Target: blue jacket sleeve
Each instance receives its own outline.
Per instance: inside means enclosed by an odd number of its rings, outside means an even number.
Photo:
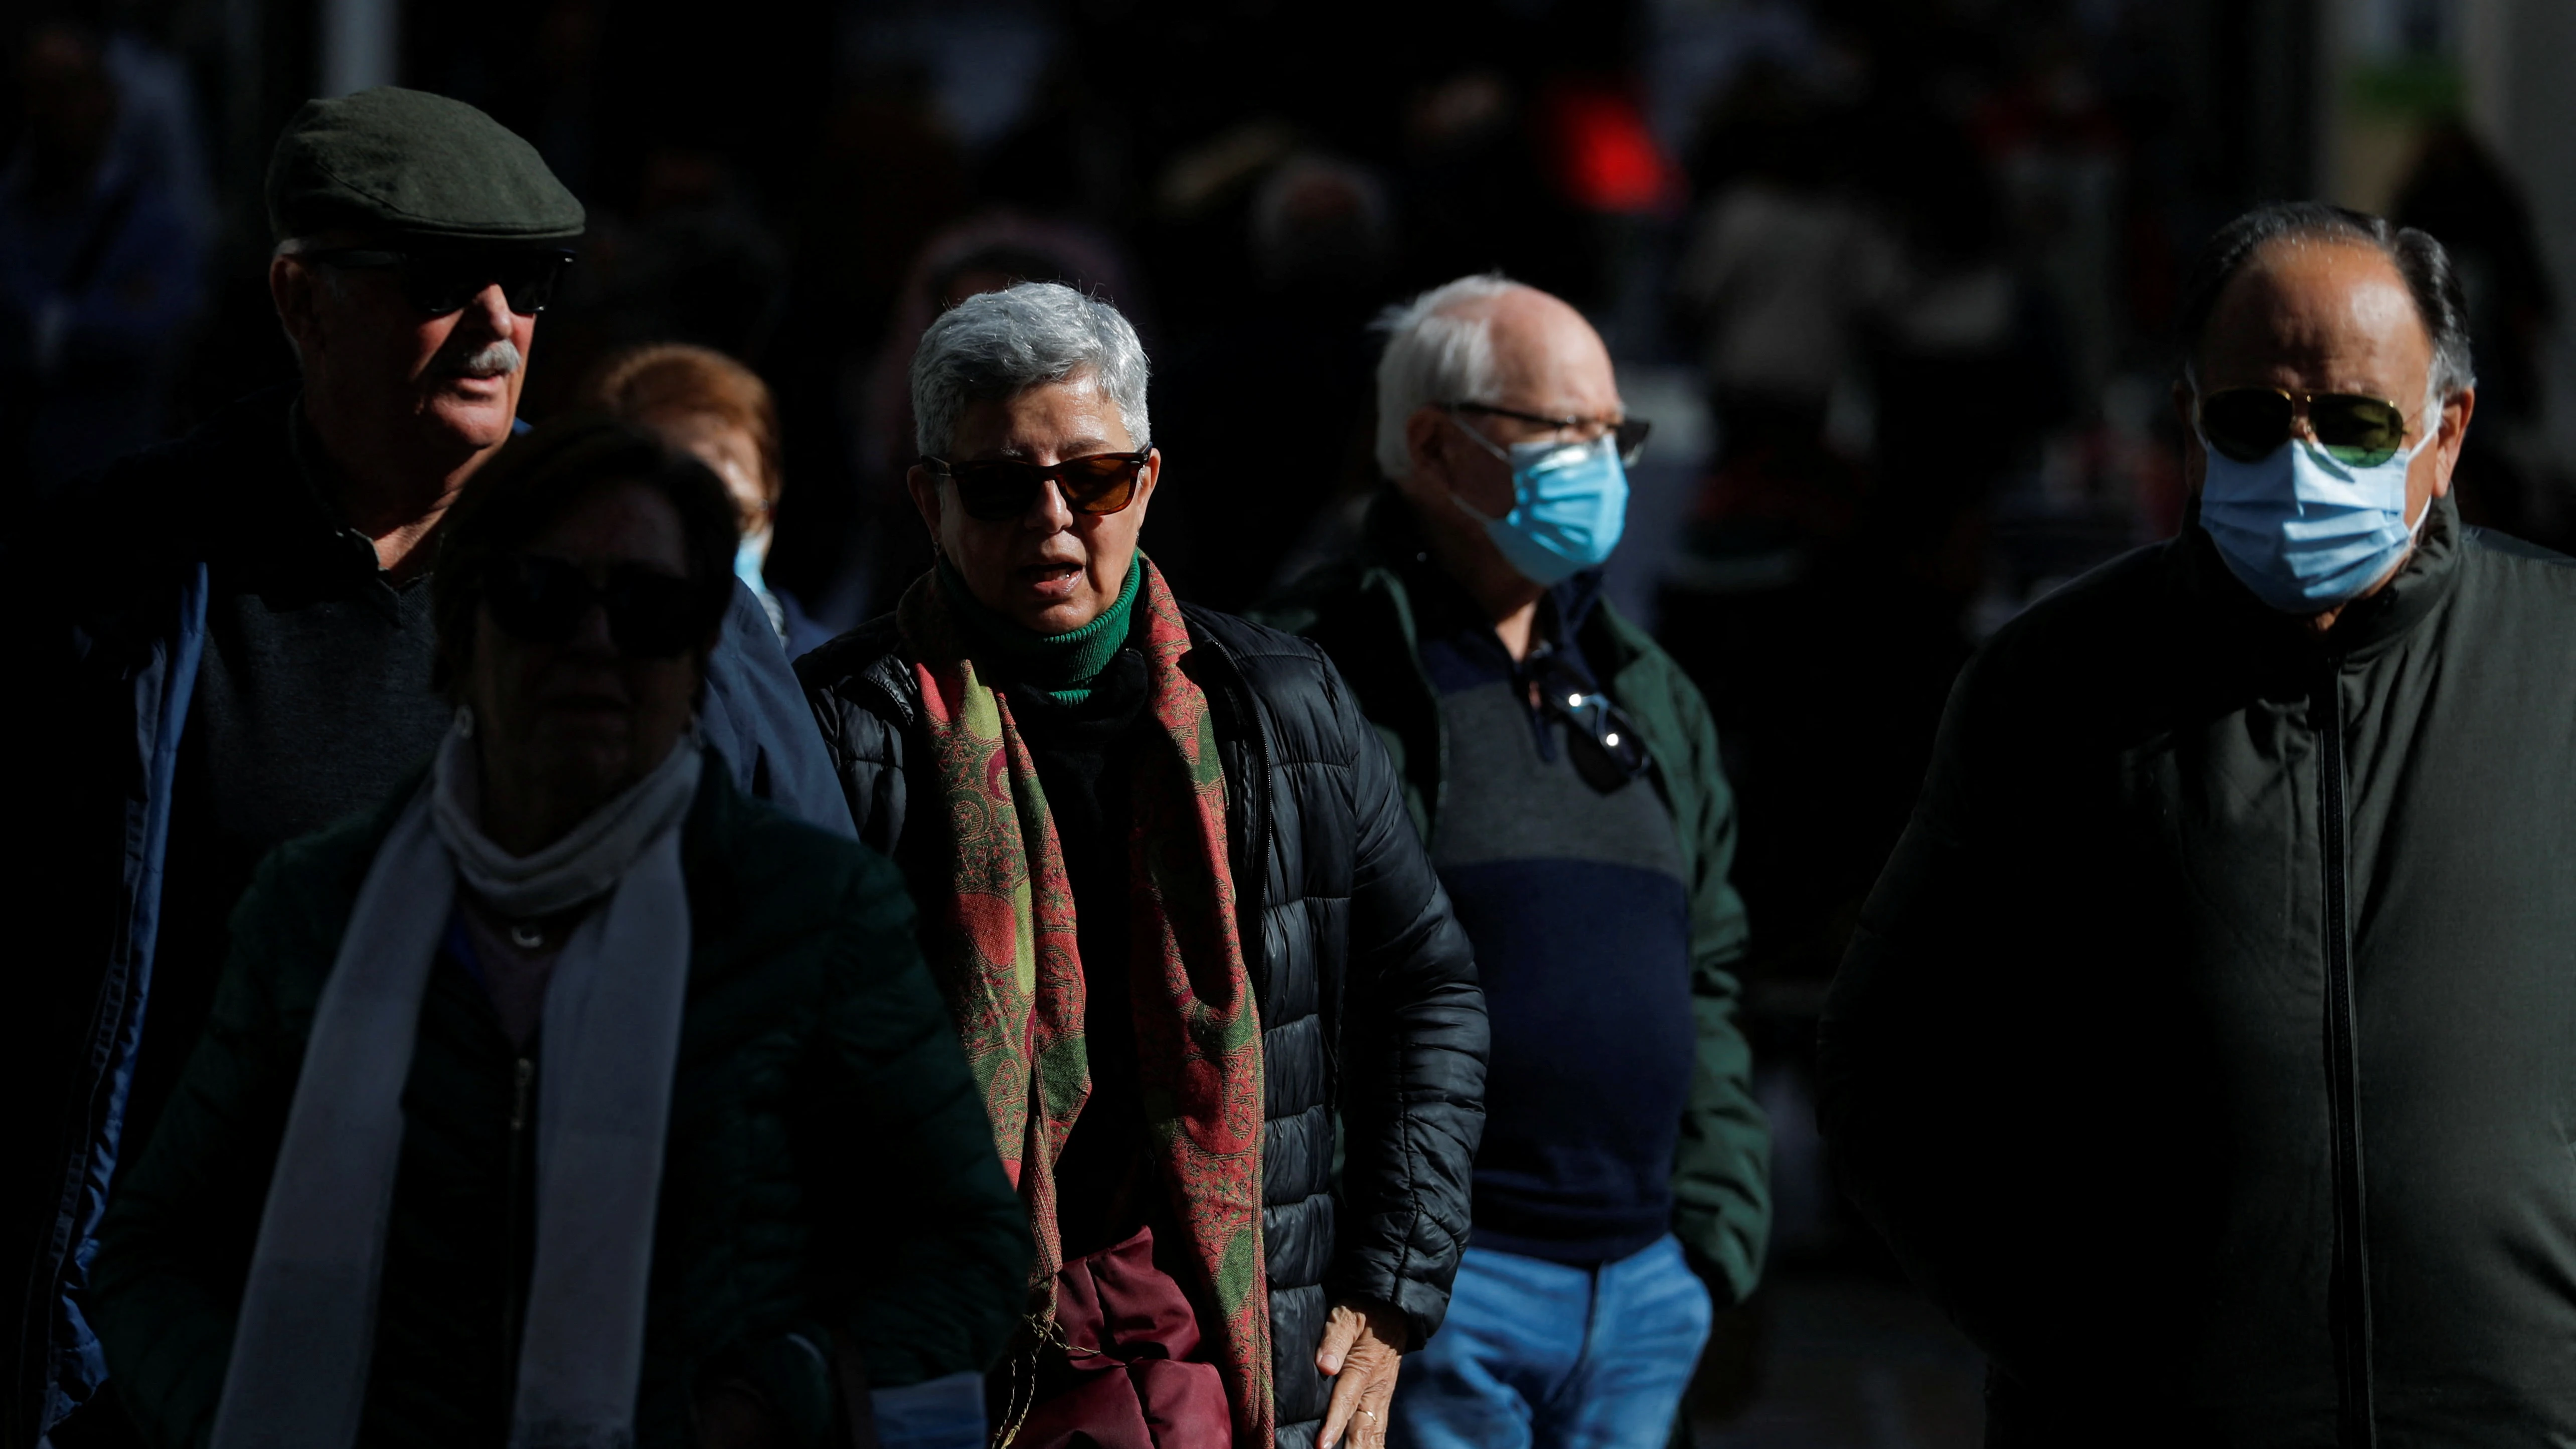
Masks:
[[[709,661],[699,724],[706,740],[732,766],[736,785],[749,795],[772,802],[801,819],[846,838],[857,838],[850,812],[809,705],[765,611],[750,590],[737,580],[719,642]]]

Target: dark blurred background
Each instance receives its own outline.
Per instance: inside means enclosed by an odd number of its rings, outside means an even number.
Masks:
[[[899,487],[912,451],[904,362],[942,304],[1018,278],[1060,278],[1111,297],[1136,320],[1156,363],[1152,416],[1168,472],[1145,542],[1185,596],[1238,608],[1345,537],[1370,487],[1371,314],[1414,289],[1497,266],[1584,307],[1611,343],[1630,410],[1656,424],[1612,586],[1696,674],[1717,711],[1744,810],[1739,882],[1754,914],[1753,1023],[1777,1141],[1778,1237],[1769,1286],[1719,1326],[1695,1398],[1701,1445],[1968,1446],[1980,1426],[1978,1359],[1892,1272],[1834,1193],[1804,1084],[1817,1007],[1861,899],[1907,814],[1949,680],[1976,640],[2056,583],[2175,526],[2180,504],[2166,324],[2179,265],[2218,222],[2258,199],[2320,195],[2430,228],[2461,258],[2484,386],[2461,491],[2470,517],[2556,547],[2576,541],[2576,368],[2558,312],[2576,265],[2576,8],[2561,0],[929,0],[535,0],[510,7],[375,0],[23,0],[9,8],[0,156],[0,516],[292,370],[266,297],[259,181],[275,131],[302,99],[392,81],[470,100],[529,138],[592,209],[578,270],[541,325],[525,408],[540,423],[608,351],[642,340],[688,339],[749,360],[779,393],[786,478],[770,581],[833,630],[878,610],[927,559]]]

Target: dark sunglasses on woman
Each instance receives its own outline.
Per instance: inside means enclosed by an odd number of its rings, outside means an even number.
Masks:
[[[2318,444],[2335,460],[2348,466],[2373,467],[2385,462],[2404,446],[2406,427],[2404,411],[2394,402],[2362,395],[2338,393],[2295,393],[2281,389],[2250,387],[2213,392],[2199,402],[2199,427],[2209,445],[2231,459],[2252,463],[2270,455],[2292,436],[2295,420],[2304,414]]]
[[[485,598],[495,622],[513,637],[542,646],[566,643],[594,605],[605,610],[611,639],[620,653],[633,658],[670,658],[703,641],[714,622],[699,584],[648,565],[633,562],[608,565],[602,583],[595,583],[583,568],[566,560],[523,554],[496,567],[487,583]]]
[[[550,247],[412,252],[384,249],[352,248],[300,253],[303,261],[348,270],[391,270],[409,303],[428,317],[447,316],[469,305],[487,286],[499,285],[513,314],[532,317],[545,309],[574,255],[567,249]]]
[[[1047,482],[1056,482],[1071,509],[1089,515],[1110,515],[1132,504],[1137,483],[1151,450],[1130,453],[1102,453],[1067,459],[1049,467],[1011,459],[953,461],[930,456],[920,457],[917,464],[934,476],[953,479],[964,511],[977,520],[996,523],[1023,516],[1037,502]]]

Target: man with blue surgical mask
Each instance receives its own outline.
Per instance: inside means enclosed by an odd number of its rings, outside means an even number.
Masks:
[[[1735,814],[1706,703],[1669,657],[1602,597],[1600,572],[1625,523],[1626,473],[1648,431],[1625,411],[1605,345],[1579,312],[1553,296],[1493,275],[1464,277],[1387,312],[1378,382],[1378,461],[1392,484],[1371,507],[1360,548],[1297,583],[1266,615],[1325,646],[1395,757],[1413,819],[1475,949],[1493,1033],[1485,1136],[1473,1172],[1473,1232],[1443,1332],[1406,1358],[1388,1442],[1432,1449],[1665,1443],[1716,1308],[1738,1303],[1755,1285],[1768,1232],[1767,1128],[1753,1097],[1733,973],[1746,944],[1743,908],[1729,883]]]
[[[1957,684],[1914,820],[1872,896],[1827,1006],[1820,1055],[1820,1115],[1854,1197],[1912,1275],[1990,1357],[1988,1445],[2576,1443],[2576,1194],[2570,1193],[2570,1042],[2576,1040],[2576,564],[2461,523],[2451,486],[2476,399],[2462,288],[2439,241],[2351,211],[2305,202],[2258,208],[2212,238],[2181,293],[2178,410],[2194,504],[2181,531],[2054,592],[1990,639]]]

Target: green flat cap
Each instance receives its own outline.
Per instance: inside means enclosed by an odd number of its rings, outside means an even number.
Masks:
[[[377,87],[337,99],[307,101],[279,135],[266,178],[266,202],[273,234],[278,241],[337,228],[423,240],[473,244],[561,242],[582,234],[585,210],[528,143],[474,107],[449,98],[395,87]]]

